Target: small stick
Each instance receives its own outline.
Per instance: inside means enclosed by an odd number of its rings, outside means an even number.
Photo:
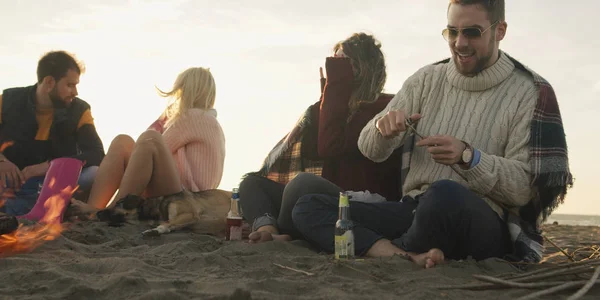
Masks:
[[[575,262],[574,258],[564,250],[560,247],[557,245],[550,239],[545,235],[542,234],[543,238],[553,245],[555,247],[561,251],[570,261]]]
[[[536,292],[530,294],[517,299],[515,300],[528,300],[537,298],[541,296],[543,296],[575,287],[581,285],[582,283],[581,281],[577,281],[575,282],[568,282],[552,288]]]
[[[580,274],[585,272],[590,271],[590,266],[586,265],[582,265],[582,266],[575,267],[573,268],[560,270],[556,270],[546,273],[539,274],[527,277],[520,278],[513,281],[521,282],[525,282],[537,280],[550,278],[558,276],[570,275],[575,274]]]
[[[589,260],[587,261],[583,261],[572,263],[566,263],[556,266],[557,267],[544,268],[528,272],[528,273],[519,274],[515,276],[503,279],[512,280],[529,277],[533,275],[536,275],[544,273],[554,272],[560,270],[565,270],[572,269],[572,268],[584,265],[594,265],[598,263],[600,263],[600,261]]]
[[[272,264],[281,268],[289,270],[300,273],[304,274],[308,276],[312,276],[315,274],[305,271],[289,267],[275,263]]]
[[[576,300],[580,298],[588,292],[597,281],[597,280],[600,275],[600,267],[597,267],[592,277],[585,285],[574,294],[568,298],[566,299],[569,300]]]
[[[600,251],[600,247],[596,247],[592,247],[592,251],[594,248],[596,248],[594,252],[587,258],[590,259]]]

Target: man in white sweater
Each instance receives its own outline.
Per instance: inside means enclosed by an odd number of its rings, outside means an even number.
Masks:
[[[536,190],[532,185],[529,142],[532,120],[539,93],[531,74],[524,71],[523,66],[499,50],[499,42],[504,39],[507,27],[504,16],[504,0],[451,0],[448,9],[448,24],[442,35],[448,41],[452,59],[421,68],[406,81],[391,103],[363,129],[358,142],[359,148],[363,155],[377,162],[383,162],[408,139],[406,119],[411,120],[418,133],[410,161],[410,171],[404,180],[402,202],[369,203],[351,203],[351,217],[354,222],[355,246],[357,255],[378,256],[406,255],[419,265],[431,267],[448,259],[503,257],[511,252],[511,237],[505,221],[509,212],[516,213],[534,197]],[[293,212],[294,223],[309,241],[328,251],[333,252],[337,199],[331,196],[313,195],[301,198]]]

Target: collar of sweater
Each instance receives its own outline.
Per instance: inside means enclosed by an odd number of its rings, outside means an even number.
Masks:
[[[447,79],[451,85],[457,88],[468,91],[483,91],[493,87],[499,84],[507,78],[513,71],[515,67],[511,60],[503,52],[499,52],[499,59],[491,66],[474,76],[470,77],[464,75],[458,72],[454,63],[452,60],[448,63]]]
[[[216,109],[212,108],[207,110],[206,111],[206,112],[216,118],[217,117],[217,113]]]

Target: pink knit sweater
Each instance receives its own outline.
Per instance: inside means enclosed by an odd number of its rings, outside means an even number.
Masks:
[[[225,154],[225,139],[223,131],[219,123],[216,118],[216,110],[212,109],[210,110],[192,109],[182,115],[173,123],[166,128],[163,134],[164,139],[172,154],[178,168],[181,182],[185,189],[194,192],[217,188],[220,183],[223,173]]]

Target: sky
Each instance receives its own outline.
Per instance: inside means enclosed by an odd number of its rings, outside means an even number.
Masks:
[[[210,67],[217,85],[216,109],[227,140],[225,171],[219,188],[227,190],[237,186],[243,173],[257,170],[268,152],[292,127],[305,109],[319,99],[319,71],[335,43],[361,31],[373,34],[381,41],[389,75],[384,91],[396,94],[405,79],[425,65],[448,57],[450,52],[440,33],[447,23],[446,14],[447,0],[394,1],[307,0],[299,1],[259,0],[252,1],[176,0],[153,1],[93,0],[81,1],[59,0],[0,0],[0,89],[34,84],[37,60],[49,50],[68,50],[87,65],[79,86],[79,97],[90,103],[97,129],[106,149],[117,134],[127,134],[136,137],[162,112],[167,100],[158,96],[154,87],[169,89],[178,74],[189,67]],[[595,56],[600,50],[597,28],[592,23],[600,9],[600,2],[593,0],[578,0],[576,5],[564,1],[510,0],[506,3],[507,36],[499,47],[546,78],[554,87],[560,106],[567,138],[571,170],[575,177],[575,185],[569,192],[565,202],[555,213],[600,215],[596,170],[600,167],[598,131],[600,126],[596,121],[600,113],[600,62]]]

